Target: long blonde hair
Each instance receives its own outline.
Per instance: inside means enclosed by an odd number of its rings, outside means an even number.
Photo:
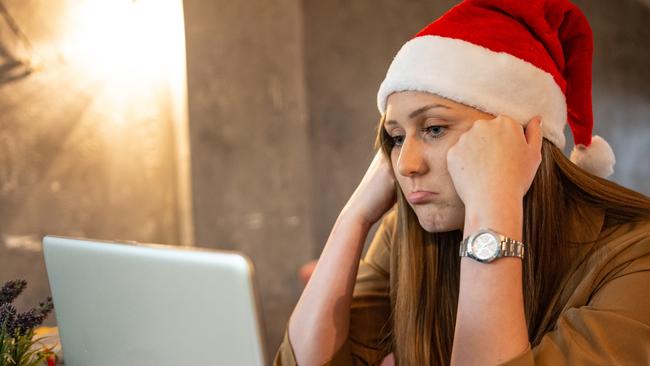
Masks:
[[[528,246],[523,269],[524,299],[530,344],[536,345],[555,322],[561,310],[561,304],[552,305],[554,295],[572,269],[595,249],[595,243],[568,243],[569,215],[578,205],[587,205],[606,210],[608,224],[638,220],[650,217],[650,199],[644,195],[583,171],[567,159],[559,148],[544,138],[542,149],[542,162],[529,190],[524,198],[523,240]],[[446,365],[450,363],[458,298],[460,263],[458,247],[463,235],[460,230],[442,233],[428,233],[420,225],[415,215],[397,183],[397,220],[391,259],[390,294],[393,311],[391,316],[392,330],[387,347],[391,347],[398,365]],[[392,140],[384,128],[381,120],[376,141],[390,161]],[[577,258],[570,244],[591,246],[583,257]]]

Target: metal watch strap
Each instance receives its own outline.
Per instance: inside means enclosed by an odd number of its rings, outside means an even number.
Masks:
[[[523,243],[510,238],[500,234],[496,234],[500,237],[500,249],[499,254],[497,258],[506,257],[520,257],[523,261],[525,249]],[[459,254],[464,257],[468,256],[468,252],[467,248],[469,241],[472,236],[470,235],[461,242],[459,250]]]
[[[501,235],[501,248],[499,257],[518,257],[522,259],[524,258],[524,244],[520,242],[505,236]]]

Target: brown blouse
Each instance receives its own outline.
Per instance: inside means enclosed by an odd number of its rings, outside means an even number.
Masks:
[[[570,234],[569,240],[577,242],[589,242],[598,241],[598,249],[571,274],[566,285],[558,290],[556,300],[563,304],[561,313],[551,330],[543,336],[541,342],[503,365],[650,365],[650,221],[620,224],[607,226],[604,211],[585,206],[577,209],[572,218],[576,230]],[[392,212],[385,217],[360,265],[354,290],[348,339],[326,365],[379,365],[388,352],[379,343],[390,331],[388,320],[390,312],[389,281],[391,238],[395,229],[396,215]],[[285,335],[274,361],[275,366],[297,365],[287,330]]]

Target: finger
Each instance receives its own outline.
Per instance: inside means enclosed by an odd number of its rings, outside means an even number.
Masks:
[[[536,117],[531,119],[525,129],[525,134],[528,145],[536,151],[541,151],[541,148],[543,135],[541,127],[541,117]]]

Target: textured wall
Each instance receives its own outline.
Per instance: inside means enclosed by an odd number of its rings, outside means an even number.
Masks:
[[[312,244],[310,234],[308,190],[309,163],[302,51],[302,19],[298,0],[286,0],[270,2],[263,0],[239,1],[185,0],[187,45],[190,127],[193,179],[196,245],[225,249],[236,249],[247,253],[256,263],[271,357],[280,342],[289,314],[300,291],[295,274],[299,266],[310,257]]]
[[[604,136],[610,143],[616,155],[617,161],[615,172],[609,179],[650,196],[650,27],[647,22],[650,17],[650,4],[637,1],[576,0],[575,2],[585,13],[593,28],[595,46],[593,70],[593,96],[595,133]]]
[[[0,282],[17,277],[28,279],[29,284],[26,296],[21,297],[19,305],[35,305],[49,293],[41,252],[40,241],[43,235],[48,234],[170,243],[178,243],[180,235],[176,184],[175,143],[169,87],[164,83],[119,84],[120,75],[100,75],[89,72],[63,51],[67,42],[64,24],[80,1],[61,1],[54,5],[48,1],[17,1],[3,1],[7,11],[0,14]]]

